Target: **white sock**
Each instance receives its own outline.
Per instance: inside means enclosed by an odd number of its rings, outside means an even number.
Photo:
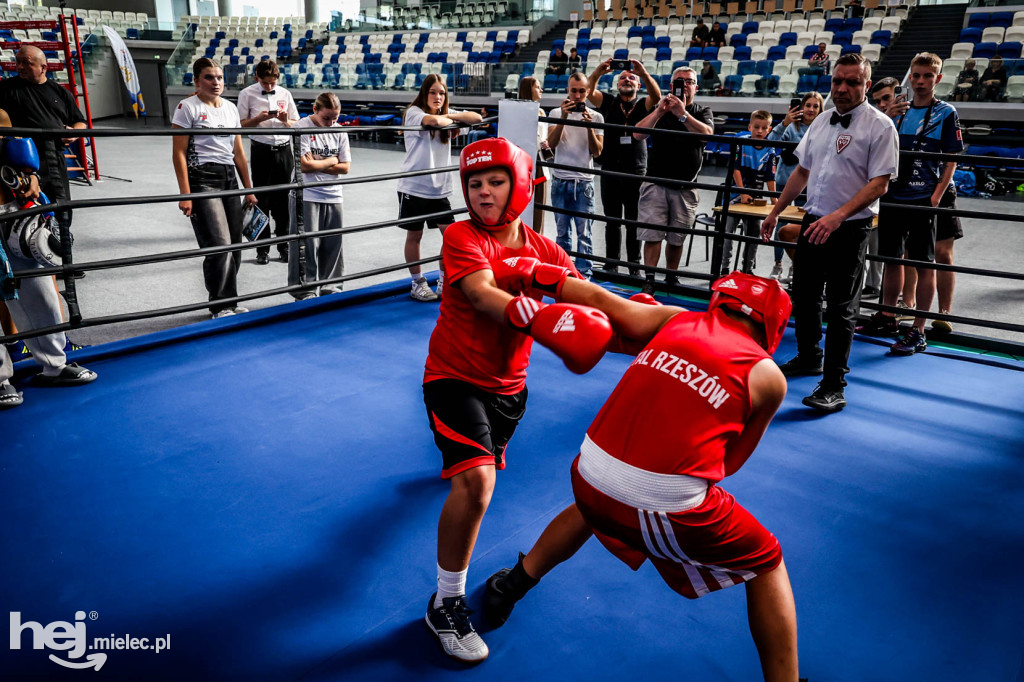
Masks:
[[[437,568],[437,594],[433,604],[436,609],[442,605],[442,599],[447,598],[461,596],[465,595],[465,589],[468,571],[468,568],[461,571],[455,572],[446,571],[438,565]]]

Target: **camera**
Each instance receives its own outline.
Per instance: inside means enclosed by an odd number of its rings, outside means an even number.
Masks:
[[[577,113],[583,113],[586,109],[586,104],[583,102],[577,102],[571,110],[572,112]]]
[[[611,62],[610,67],[612,71],[631,70],[632,68],[632,63],[630,60],[612,59]]]

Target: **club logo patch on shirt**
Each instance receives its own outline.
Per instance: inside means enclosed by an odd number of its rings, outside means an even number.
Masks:
[[[836,144],[836,150],[837,154],[842,153],[845,148],[849,145],[852,140],[852,136],[847,134],[842,134],[837,137]]]

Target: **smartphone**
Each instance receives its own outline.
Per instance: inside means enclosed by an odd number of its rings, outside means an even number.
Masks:
[[[893,90],[893,94],[894,98],[896,98],[902,95],[903,91],[902,86],[900,85],[896,85]]]
[[[801,98],[792,98],[789,103],[789,109],[791,110],[794,108],[800,107],[802,102]]]
[[[680,99],[684,99],[685,83],[684,79],[679,78],[672,81],[672,94],[676,97]]]
[[[629,60],[621,60],[613,59],[611,61],[610,68],[613,70],[628,70],[632,69],[632,62]]]
[[[577,113],[583,113],[586,109],[586,104],[583,102],[577,102],[571,111]]]

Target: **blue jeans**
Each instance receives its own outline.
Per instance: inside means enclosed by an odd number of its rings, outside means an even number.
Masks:
[[[552,205],[562,209],[591,213],[595,211],[595,193],[593,180],[567,180],[552,178]],[[570,251],[572,246],[570,222],[574,223],[577,239],[577,252],[588,255],[593,255],[592,236],[592,219],[577,217],[556,213],[555,218],[557,228],[556,243],[566,251]],[[592,262],[585,258],[576,257],[575,262],[576,269],[588,279],[592,273]]]

